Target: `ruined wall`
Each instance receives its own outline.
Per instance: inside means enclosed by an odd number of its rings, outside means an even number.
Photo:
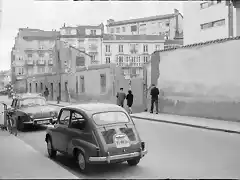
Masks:
[[[62,81],[61,79],[62,89],[62,100],[65,101],[69,101],[67,92],[65,88],[65,82],[69,83],[68,84],[72,102],[79,102],[79,103],[83,102],[98,101],[112,103],[116,103],[116,94],[119,88],[122,87],[126,90],[126,86],[128,83],[128,81],[124,79],[121,69],[115,66],[115,65],[108,64],[110,65],[97,65],[89,66],[87,70],[84,66],[84,68],[78,68],[77,72],[73,74],[66,74],[62,75]],[[100,80],[100,75],[103,74],[106,76],[106,90],[102,92]],[[83,93],[81,90],[81,77],[84,77],[84,84],[85,90]]]
[[[239,79],[240,75],[239,66],[240,68],[239,53],[240,40],[230,40],[225,42],[192,47],[188,47],[175,50],[159,52],[160,60],[159,66],[160,76],[155,72],[151,71],[152,79],[154,81],[154,77],[158,77],[157,86],[164,91],[165,95],[164,100],[161,102],[164,107],[161,111],[168,113],[191,116],[198,116],[202,117],[223,119],[236,120],[240,120],[240,81]]]

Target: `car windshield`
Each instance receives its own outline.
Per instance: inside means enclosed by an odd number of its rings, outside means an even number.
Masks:
[[[45,99],[41,98],[35,98],[37,97],[33,98],[27,98],[20,101],[20,105],[21,107],[28,106],[34,106],[38,105],[43,106],[47,104]]]
[[[93,119],[96,124],[99,125],[103,125],[117,123],[125,123],[129,122],[129,119],[127,115],[123,112],[119,112],[115,111],[117,112],[107,112],[97,113],[93,115]]]

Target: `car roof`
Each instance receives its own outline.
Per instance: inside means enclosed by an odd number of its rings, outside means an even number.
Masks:
[[[17,94],[16,93],[15,98],[20,99],[31,98],[38,97],[42,97],[40,94],[36,93],[24,93],[20,94]]]
[[[84,104],[79,104],[67,106],[64,108],[68,108],[76,110],[82,110],[92,114],[101,112],[112,111],[123,111],[125,110],[121,107],[117,105],[108,103],[86,103]]]

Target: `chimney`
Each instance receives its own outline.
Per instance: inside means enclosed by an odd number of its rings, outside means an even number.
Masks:
[[[179,10],[175,9],[174,10],[174,14],[178,15],[179,14]]]
[[[108,25],[114,22],[114,19],[111,19],[107,20],[107,25]]]

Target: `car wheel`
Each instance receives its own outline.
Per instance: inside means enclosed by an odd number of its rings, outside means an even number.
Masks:
[[[134,166],[138,165],[138,164],[140,161],[140,159],[131,159],[133,160],[129,160],[127,161],[129,166]]]
[[[47,150],[50,158],[55,158],[57,153],[57,151],[53,149],[52,142],[50,138],[48,138],[47,141]]]
[[[17,125],[17,130],[22,131],[23,131],[25,127],[24,128],[24,123],[23,123],[21,118],[19,117],[18,116]]]
[[[89,172],[89,165],[86,161],[86,159],[84,155],[81,151],[78,151],[77,154],[76,158],[77,156],[77,162],[81,172],[85,173]]]

